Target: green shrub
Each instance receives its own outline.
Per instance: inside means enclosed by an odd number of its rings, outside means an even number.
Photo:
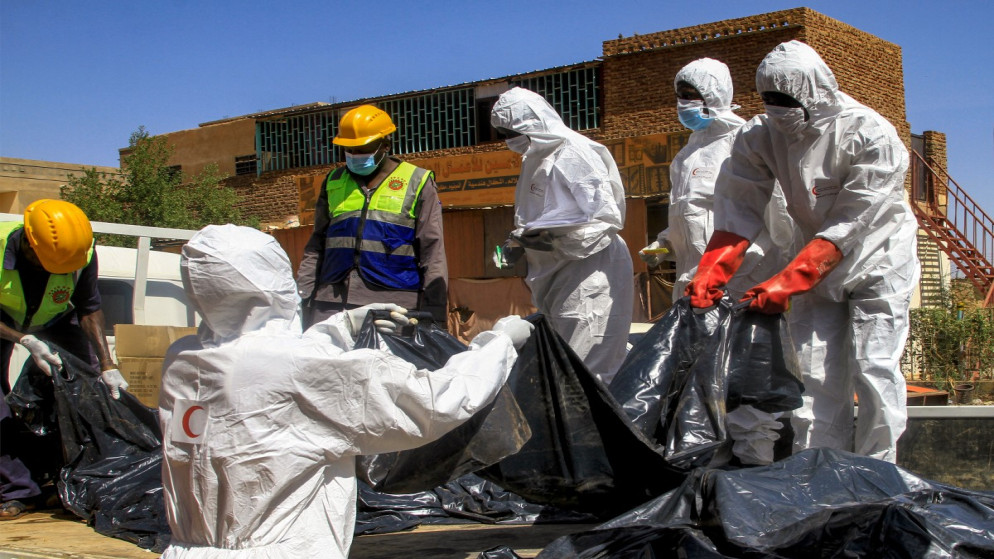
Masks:
[[[910,332],[905,350],[904,363],[911,368],[911,380],[923,380],[943,384],[952,382],[994,378],[994,316],[991,309],[969,307],[964,304],[954,304],[948,297],[942,306],[912,309],[910,315]]]

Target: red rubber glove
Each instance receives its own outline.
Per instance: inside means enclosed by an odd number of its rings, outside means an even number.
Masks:
[[[816,237],[802,249],[795,259],[776,275],[746,292],[742,301],[753,299],[748,309],[768,314],[776,314],[784,312],[789,308],[789,298],[796,294],[805,292],[815,287],[842,259],[842,253],[832,242]]]
[[[718,303],[723,295],[723,288],[735,273],[743,261],[745,253],[751,243],[745,238],[729,232],[719,230],[714,232],[711,237],[691,282],[687,285],[684,294],[691,297],[691,306],[697,308],[708,308]]]

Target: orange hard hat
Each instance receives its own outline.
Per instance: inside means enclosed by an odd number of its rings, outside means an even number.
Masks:
[[[93,243],[92,227],[89,220],[81,209],[72,203],[63,200],[41,199],[30,204],[24,212],[24,229],[29,243],[44,268],[50,273],[59,274],[71,273],[84,267],[88,261],[88,255]]]
[[[333,144],[345,147],[355,147],[365,145],[382,138],[396,131],[396,127],[389,115],[384,111],[372,105],[361,105],[350,110],[344,114],[340,121],[338,133],[333,140]]]

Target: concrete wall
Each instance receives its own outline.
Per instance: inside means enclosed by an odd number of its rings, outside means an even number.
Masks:
[[[60,199],[60,188],[68,184],[68,176],[82,175],[85,169],[94,168],[99,172],[114,175],[119,174],[118,168],[76,164],[0,157],[0,213],[22,213],[27,206],[39,199],[51,198]]]
[[[908,408],[909,415],[907,429],[898,442],[898,465],[922,477],[964,488],[989,491],[994,487],[994,470],[990,467],[994,459],[994,406],[928,406]]]
[[[182,172],[188,176],[192,176],[202,173],[210,163],[217,164],[219,172],[226,176],[234,176],[236,171],[235,166],[235,157],[255,155],[255,119],[246,117],[206,124],[198,128],[168,133],[164,135],[172,151],[168,164],[179,167]],[[130,148],[120,149],[121,158],[128,154]]]

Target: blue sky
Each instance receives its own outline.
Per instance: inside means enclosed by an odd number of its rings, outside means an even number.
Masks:
[[[947,133],[951,176],[992,214],[994,209],[994,57],[987,28],[994,19],[994,3],[981,0],[932,2],[860,1],[705,1],[635,0],[544,2],[510,0],[503,2],[317,1],[286,2],[161,0],[146,2],[0,0],[0,156],[108,166],[118,165],[118,151],[141,124],[154,134],[195,128],[202,122],[317,101],[338,101],[443,86],[597,59],[604,40],[803,6],[808,7],[899,45],[903,49],[907,115],[913,131],[936,130]]]

